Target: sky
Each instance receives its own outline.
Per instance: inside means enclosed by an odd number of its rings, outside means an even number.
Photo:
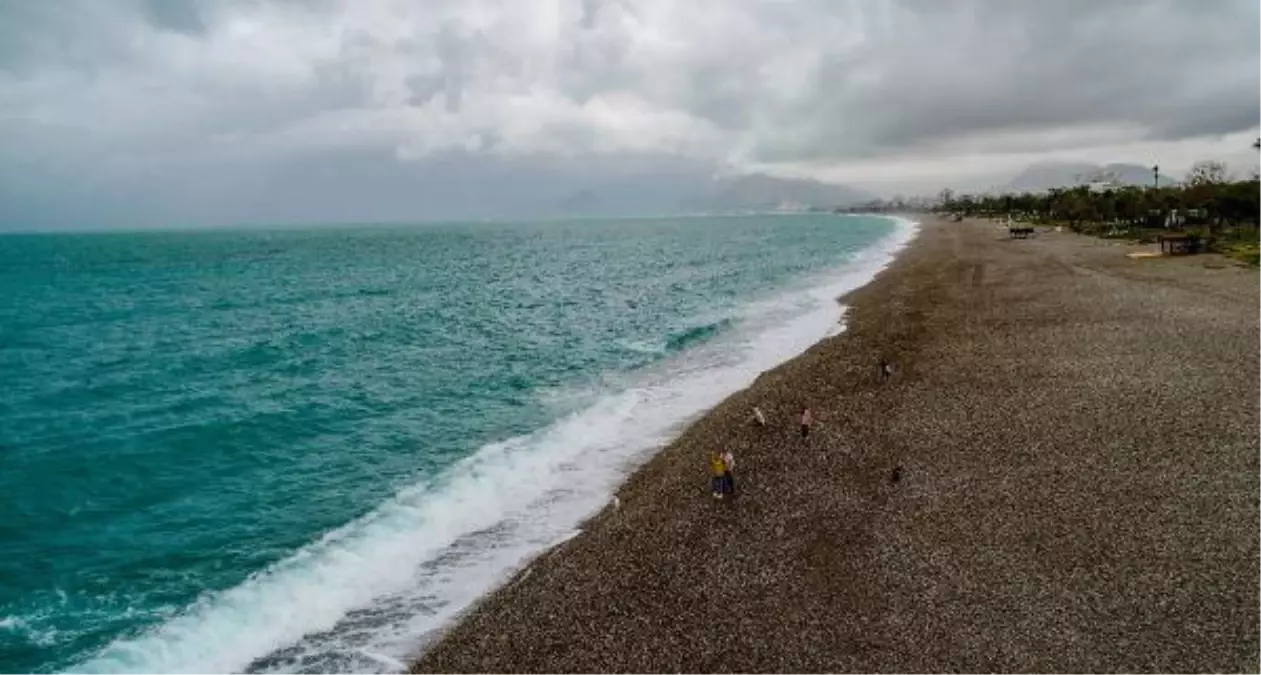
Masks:
[[[0,0],[0,228],[498,217],[547,207],[575,191],[636,178],[634,190],[682,176],[759,172],[853,185],[878,195],[932,193],[943,186],[971,189],[997,184],[1034,162],[1056,161],[1159,163],[1169,176],[1204,158],[1223,159],[1241,173],[1252,169],[1261,110],[1261,16],[1256,0],[1038,0],[354,0]]]

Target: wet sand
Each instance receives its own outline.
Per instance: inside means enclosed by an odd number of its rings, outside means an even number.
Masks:
[[[1015,242],[990,222],[947,223],[926,217],[918,239],[872,283],[847,297],[847,330],[765,375],[703,417],[632,476],[619,491],[620,509],[607,508],[586,524],[584,533],[535,560],[422,653],[415,672],[592,672],[1259,671],[1258,274],[1211,255],[1132,261],[1123,254],[1139,248],[1053,231]],[[737,499],[718,503],[709,494],[706,458],[713,447],[731,448],[737,457]],[[811,405],[818,424],[809,440],[799,438],[794,417],[802,405]],[[772,423],[766,430],[749,425],[750,405],[760,405]],[[883,354],[895,364],[892,380],[880,383],[876,364]]]

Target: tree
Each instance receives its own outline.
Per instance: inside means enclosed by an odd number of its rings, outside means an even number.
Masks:
[[[1158,229],[1173,226],[1201,227],[1210,247],[1217,245],[1213,237],[1218,234],[1234,242],[1250,238],[1254,242],[1261,227],[1261,190],[1258,179],[1244,180],[1230,176],[1226,164],[1214,161],[1202,161],[1194,165],[1184,183],[1168,181],[1159,188],[1132,186],[1096,191],[1087,186],[1053,188],[1044,193],[960,194],[945,189],[939,193],[936,211],[961,215],[1000,218],[1033,219],[1039,222],[1063,223],[1078,231],[1098,231],[1109,225]],[[1175,221],[1169,219],[1170,211],[1181,211],[1180,218]]]
[[[1217,185],[1225,182],[1227,178],[1227,166],[1224,162],[1212,160],[1202,160],[1193,164],[1187,176],[1186,183],[1192,187]]]
[[[974,198],[970,195],[965,194],[958,199],[956,203],[959,209],[966,218],[972,216],[976,209]]]
[[[1142,189],[1133,186],[1123,188],[1115,194],[1115,208],[1117,217],[1128,224],[1135,224],[1140,222],[1146,217],[1147,203],[1146,197]]]
[[[1239,223],[1248,222],[1255,227],[1258,223],[1261,210],[1261,194],[1258,190],[1258,182],[1255,180],[1232,183],[1223,186],[1216,201],[1221,218],[1228,223]]]
[[[1082,222],[1091,220],[1095,213],[1094,205],[1088,187],[1081,186],[1065,191],[1061,197],[1061,208],[1064,216],[1074,228]]]

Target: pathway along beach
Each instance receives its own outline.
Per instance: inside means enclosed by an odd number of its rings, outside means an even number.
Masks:
[[[607,508],[586,524],[584,533],[538,559],[471,611],[413,664],[416,671],[653,671],[895,671],[1245,671],[1258,672],[1258,274],[1210,256],[1130,261],[1131,246],[1057,232],[1014,241],[990,222],[949,223],[926,217],[920,235],[876,281],[848,296],[848,329],[762,377],[697,421],[619,489],[620,509]],[[706,459],[714,447],[733,449],[737,462],[735,502],[717,502],[710,495]],[[817,423],[808,441],[800,439],[795,417],[804,404],[812,408]],[[879,382],[877,362],[887,354],[896,369],[888,384]],[[748,423],[753,404],[767,413],[769,429]]]

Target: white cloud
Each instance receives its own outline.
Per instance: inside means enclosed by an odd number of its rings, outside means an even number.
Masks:
[[[949,181],[954,170],[1005,170],[1019,160],[1077,153],[1110,162],[1102,153],[1143,147],[1211,150],[1227,134],[1252,133],[1258,122],[1257,4],[1223,1],[1202,8],[1179,2],[1061,2],[1051,3],[876,1],[677,0],[365,0],[354,2],[141,0],[120,4],[83,0],[41,4],[0,1],[0,144],[0,177],[40,166],[61,171],[133,173],[170,165],[267,161],[333,151],[378,150],[395,161],[420,162],[452,150],[503,157],[558,156],[625,153],[679,155],[727,164],[859,181],[878,174],[882,181]]]

